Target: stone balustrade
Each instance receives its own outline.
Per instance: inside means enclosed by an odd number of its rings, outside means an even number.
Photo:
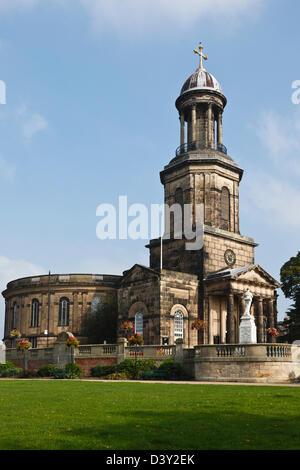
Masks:
[[[75,352],[75,357],[78,356],[91,356],[95,357],[110,356],[116,356],[118,353],[119,345],[113,344],[96,344],[92,345],[85,345],[79,346],[79,347]]]
[[[162,359],[163,360],[170,358],[175,358],[176,352],[176,346],[156,345],[143,345],[145,346],[138,347],[136,351],[138,356],[140,357],[158,360]],[[125,354],[126,358],[131,358],[129,357],[135,356],[135,347],[126,347]]]
[[[193,348],[184,348],[183,340],[178,340],[176,345],[144,345],[136,348],[128,346],[126,339],[120,338],[116,344],[97,344],[81,345],[74,350],[73,359],[83,368],[83,375],[90,376],[90,369],[97,365],[111,365],[119,363],[124,360],[138,358],[155,360],[158,365],[167,359],[173,359],[181,363],[187,375],[199,381],[234,382],[289,382],[291,378],[300,376],[300,346],[285,344],[234,344],[200,345]],[[55,343],[53,348],[46,348],[32,349],[26,352],[26,359],[29,369],[37,369],[44,364],[54,363],[62,367],[71,360],[71,351],[65,347],[65,339]],[[20,367],[23,367],[24,359],[22,352],[12,349],[6,349],[6,360],[13,362]]]
[[[264,361],[284,362],[292,360],[291,345],[269,344],[243,344],[245,345],[237,344],[223,345],[207,345],[197,346],[194,348],[195,352],[195,359],[203,361],[218,361],[222,360],[227,361],[234,359],[238,361]]]

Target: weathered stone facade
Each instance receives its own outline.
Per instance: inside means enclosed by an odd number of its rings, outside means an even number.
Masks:
[[[129,320],[135,322],[136,315],[140,312],[143,316],[143,335],[145,344],[162,344],[164,338],[168,338],[168,343],[173,345],[175,336],[174,327],[174,315],[177,310],[183,312],[183,328],[186,347],[191,347],[197,344],[198,340],[196,332],[191,332],[191,322],[197,318],[198,310],[198,280],[197,276],[178,272],[174,272],[165,270],[157,271],[136,264],[130,271],[125,272],[118,291],[119,313],[119,323],[125,320]]]
[[[82,324],[84,317],[90,310],[93,299],[102,299],[109,293],[116,293],[120,276],[85,274],[69,274],[59,275],[55,274],[24,278],[9,282],[3,294],[6,306],[4,340],[7,346],[13,346],[13,341],[10,336],[11,329],[17,328],[24,337],[30,338],[35,347],[41,347],[52,346],[59,334],[65,331],[72,331],[83,342],[87,341],[82,335]],[[65,299],[65,305],[66,315],[60,320],[59,315],[61,304],[61,299]],[[50,299],[48,311],[48,297]],[[35,307],[37,312],[32,312]]]

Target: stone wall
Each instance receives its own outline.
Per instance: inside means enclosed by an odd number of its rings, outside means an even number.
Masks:
[[[204,270],[206,274],[209,273],[214,272],[227,267],[224,257],[226,250],[230,249],[235,253],[236,261],[232,267],[236,268],[251,265],[255,263],[254,253],[254,249],[256,245],[252,239],[238,235],[226,233],[224,230],[208,228],[205,230],[204,243],[205,254],[204,259]]]
[[[118,297],[119,324],[125,320],[135,321],[135,315],[142,312],[143,318],[143,334],[145,345],[158,344],[163,344],[163,338],[168,338],[169,344],[174,344],[174,314],[176,310],[181,310],[184,316],[184,338],[186,347],[191,347],[197,344],[198,340],[196,332],[191,332],[191,323],[198,315],[198,277],[194,275],[162,269],[159,273],[151,269],[136,265],[129,273],[125,274],[119,288]]]
[[[10,333],[14,327],[21,331],[23,337],[36,340],[38,349],[53,345],[58,335],[62,332],[70,330],[84,343],[85,339],[82,334],[83,319],[90,310],[93,298],[105,298],[108,293],[115,293],[120,276],[84,274],[68,274],[62,275],[52,274],[50,278],[50,297],[49,320],[48,316],[48,297],[49,275],[37,276],[18,279],[7,284],[7,288],[3,293],[6,305],[4,339],[8,347],[12,347]],[[59,303],[61,298],[67,298],[69,302],[69,320],[68,325],[59,325]],[[31,323],[31,315],[32,303],[35,298],[39,303],[38,324],[33,327]],[[16,323],[13,327],[13,313],[14,303],[17,307]],[[43,334],[48,329],[48,335]]]
[[[138,358],[155,360],[158,365],[167,359],[173,359],[181,363],[186,374],[193,379],[201,382],[234,382],[257,383],[289,383],[300,376],[300,346],[294,346],[285,344],[217,345],[204,345],[191,348],[185,348],[182,340],[177,340],[176,345],[167,346],[155,345],[142,346],[138,350]],[[134,359],[135,353],[133,349],[127,346],[125,339],[120,339],[117,345],[84,345],[75,350],[74,361],[82,367],[84,377],[90,376],[90,369],[95,366],[100,366],[117,364],[126,359]],[[28,351],[26,359],[28,370],[37,370],[40,366],[51,363],[64,367],[66,363],[70,361],[70,351],[66,351],[64,342],[60,341],[53,348]],[[6,360],[14,363],[19,367],[24,368],[24,356],[14,349],[8,349]]]
[[[300,376],[300,347],[288,345],[261,344],[243,345],[238,344],[236,345],[204,346],[199,346],[194,349],[194,354],[186,357],[186,363],[189,368],[193,368],[195,380],[202,381],[229,382],[270,383],[282,383],[289,382],[294,378]]]

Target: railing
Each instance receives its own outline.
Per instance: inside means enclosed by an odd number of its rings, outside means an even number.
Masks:
[[[176,346],[154,345],[144,345],[146,346],[141,346],[135,349],[135,347],[126,347],[126,357],[134,357],[136,354],[138,357],[151,358],[171,358],[175,356],[176,350]]]
[[[78,351],[79,356],[84,356],[82,355],[88,356],[93,355],[98,356],[117,355],[118,351],[118,346],[113,344],[107,345],[99,345],[95,344],[97,345],[85,345],[79,346]]]
[[[292,360],[291,345],[261,344],[246,344],[242,345],[238,344],[227,344],[225,345],[204,345],[195,347],[195,357],[197,360],[210,361],[227,361],[233,359],[237,360],[262,361],[262,362],[271,360],[280,362],[285,360],[290,361]]]
[[[48,360],[52,358],[53,353],[53,349],[51,348],[33,348],[26,351],[26,352],[28,359],[42,359],[40,360],[46,359]],[[7,348],[5,352],[6,352],[6,360],[10,361],[11,360],[17,360],[21,358],[22,358],[22,352],[18,350],[15,348]]]
[[[209,147],[206,145],[204,145],[202,141],[194,141],[183,144],[176,149],[176,157],[191,151],[202,150],[216,150],[227,155],[227,149],[223,144],[219,145],[215,145],[215,147],[213,148]]]
[[[268,345],[267,348],[267,357],[275,358],[278,357],[290,357],[291,355],[291,346],[275,345]]]
[[[216,350],[217,352],[217,357],[245,357],[245,347],[243,346],[232,346],[234,347],[228,346],[221,347],[223,346],[219,347],[218,346]]]

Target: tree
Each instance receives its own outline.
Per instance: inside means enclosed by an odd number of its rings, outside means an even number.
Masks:
[[[298,256],[292,257],[282,267],[280,272],[282,287],[283,294],[293,302],[290,308],[287,312],[288,320],[285,320],[285,323],[288,327],[289,332],[288,337],[289,342],[292,342],[297,339],[300,340],[300,250],[297,255]]]
[[[103,344],[105,341],[112,344],[116,342],[117,336],[117,322],[118,318],[117,299],[116,294],[107,294],[107,296],[99,303],[95,309],[90,308],[87,312],[83,324],[83,334],[88,337],[89,344]]]

